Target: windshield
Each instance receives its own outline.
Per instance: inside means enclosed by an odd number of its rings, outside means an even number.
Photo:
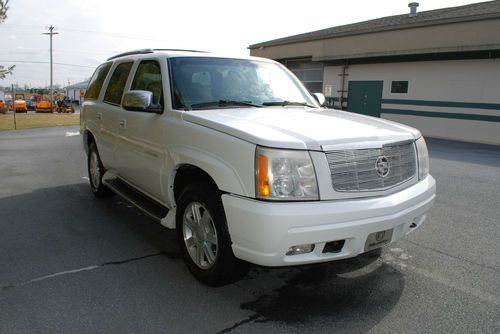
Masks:
[[[241,59],[216,58],[208,57],[180,57],[169,59],[171,78],[171,83],[174,109],[210,109],[224,107],[251,107],[297,105],[317,107],[316,103],[297,79],[292,76],[286,69],[275,63]]]

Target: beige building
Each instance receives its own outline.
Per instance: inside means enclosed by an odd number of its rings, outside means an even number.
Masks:
[[[425,136],[500,145],[500,0],[422,12],[417,12],[418,3],[410,3],[409,7],[413,13],[387,17],[283,38],[249,46],[251,55],[275,59],[289,67],[311,92],[324,92],[330,107],[393,120],[413,126],[421,130]]]
[[[88,81],[84,81],[65,87],[65,96],[67,96],[71,101],[76,102],[80,105],[83,103],[83,97],[85,94],[88,85]]]

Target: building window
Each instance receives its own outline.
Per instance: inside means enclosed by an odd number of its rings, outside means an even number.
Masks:
[[[323,90],[323,79],[324,67],[323,63],[317,62],[313,62],[309,60],[288,60],[284,62],[285,66],[294,73],[297,77],[311,93],[322,92]]]
[[[392,81],[391,86],[391,93],[404,93],[404,94],[408,93],[408,81]]]

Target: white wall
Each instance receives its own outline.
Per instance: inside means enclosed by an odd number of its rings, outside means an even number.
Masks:
[[[75,100],[80,101],[80,88],[76,89],[70,88],[72,89],[67,89],[67,93],[66,94],[71,100]],[[83,96],[81,99],[83,103]],[[85,92],[85,89],[84,90]]]
[[[500,118],[500,59],[433,61],[358,65],[350,65],[347,71],[348,75],[345,81],[345,91],[348,87],[348,81],[363,80],[382,80],[384,84],[382,99],[385,99],[475,103],[484,103],[493,104],[492,109],[476,108],[472,106],[430,106],[414,104],[410,105],[387,103],[382,104],[382,108],[388,110],[409,110],[419,112],[442,113],[459,114],[496,116]],[[381,117],[393,120],[413,126],[421,130],[424,135],[435,137],[500,145],[500,122],[477,120],[469,120],[382,113]],[[341,83],[342,66],[325,67],[324,77],[324,91],[331,90],[333,97],[338,97]],[[391,81],[409,81],[408,94],[399,94],[391,93]],[[330,85],[332,89],[325,89]]]

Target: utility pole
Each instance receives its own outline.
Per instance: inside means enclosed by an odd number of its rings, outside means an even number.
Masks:
[[[12,98],[12,107],[14,115],[14,127],[16,131],[17,129],[16,113],[15,104],[15,93],[14,84],[12,84],[12,92],[11,90]]]
[[[53,35],[58,34],[58,32],[54,32],[55,27],[52,25],[48,26],[49,32],[47,33],[42,33],[45,35],[49,35],[50,37],[50,96],[51,102],[50,100],[51,106],[51,112],[53,112],[53,99],[54,101],[53,92],[53,60],[52,49],[53,51],[52,44],[52,39]]]

